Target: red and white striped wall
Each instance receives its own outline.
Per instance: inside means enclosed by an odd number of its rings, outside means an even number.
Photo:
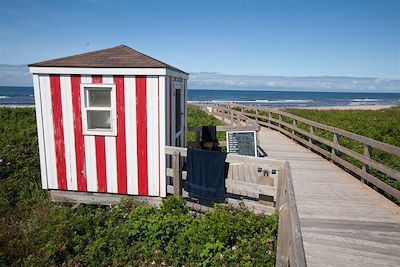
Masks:
[[[164,145],[175,145],[179,139],[180,144],[184,145],[186,141],[186,123],[182,123],[183,128],[179,136],[175,132],[175,87],[183,89],[182,109],[185,113],[183,121],[186,117],[186,101],[187,95],[186,80],[167,76],[138,76],[63,74],[34,74],[34,83],[42,177],[42,188],[47,189],[56,189],[78,191],[101,192],[149,196],[166,196],[165,152]],[[83,135],[80,83],[94,83],[115,84],[116,92],[117,136]]]

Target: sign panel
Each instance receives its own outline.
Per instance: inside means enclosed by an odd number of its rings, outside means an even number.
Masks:
[[[226,131],[227,141],[227,152],[233,154],[243,155],[250,156],[257,156],[257,151],[256,132],[254,131],[228,131],[227,133]]]

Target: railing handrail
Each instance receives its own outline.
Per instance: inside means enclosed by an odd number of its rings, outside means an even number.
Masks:
[[[267,163],[275,164],[275,167],[280,168],[284,167],[285,161],[279,160],[262,158],[249,156],[240,155],[232,154],[227,154],[226,161],[228,163],[252,163],[257,164],[255,163],[264,164],[269,164]],[[174,152],[179,152],[181,156],[186,157],[187,155],[187,148],[179,147],[165,146],[165,154],[168,155],[173,155]]]
[[[284,266],[292,266],[303,267],[307,266],[306,261],[300,224],[296,202],[295,195],[289,162],[285,162],[283,170],[284,170],[278,178],[278,193],[276,209],[279,211],[279,222],[277,246],[277,252],[276,265],[277,267]]]
[[[252,130],[257,131],[259,130],[259,126],[238,126],[224,125],[220,125],[215,127],[217,132],[222,132],[238,130],[248,130],[248,131]],[[202,126],[187,126],[189,132],[190,131],[200,131],[202,130]]]
[[[217,115],[214,113],[219,113],[223,114],[223,118],[226,113],[230,113],[232,119],[230,122],[232,125],[237,119],[242,120],[246,123],[246,126],[238,125],[235,126],[236,128],[241,129],[245,127],[253,126],[255,131],[259,131],[260,127],[258,123],[252,119],[235,110],[224,107],[225,106],[214,105],[210,107],[210,105],[193,103],[189,105],[191,105],[201,109],[203,111],[211,115]],[[211,107],[212,111],[210,112],[207,108]],[[234,128],[228,128],[231,129],[236,129]],[[232,127],[234,126],[230,126],[228,127]]]

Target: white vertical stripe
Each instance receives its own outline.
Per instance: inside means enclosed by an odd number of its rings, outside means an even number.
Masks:
[[[106,136],[105,138],[106,168],[107,191],[110,193],[118,193],[117,170],[116,147],[116,137],[114,136]],[[102,77],[102,82],[105,84],[114,84],[113,76],[109,75],[105,76]]]
[[[105,84],[114,84],[113,77],[112,75],[105,75],[103,76],[102,77],[102,83]]]
[[[152,92],[153,88],[152,83],[152,77],[148,76],[147,75],[146,82],[146,99],[147,129],[147,157],[148,163],[147,161],[148,168],[147,166],[148,172],[148,185],[147,183],[148,191],[148,195],[153,195],[153,176],[154,171],[155,163],[152,159],[152,145],[155,140],[152,137],[153,128],[152,130],[153,118],[154,114],[152,110]]]
[[[44,137],[44,131],[42,115],[42,104],[40,90],[41,92],[39,81],[39,76],[36,74],[34,74],[33,77],[34,92],[35,102],[35,109],[37,125],[38,139],[39,150],[40,160],[41,180],[42,188],[47,190],[48,186],[47,178],[46,161],[46,157]]]
[[[157,77],[153,76],[148,76],[146,82],[146,89],[147,127],[147,134],[148,156],[148,191],[149,195],[154,196],[158,196],[158,95],[157,97],[158,91],[158,81]]]
[[[47,74],[39,77],[41,99],[43,104],[42,106],[43,124],[44,140],[46,144],[45,149],[46,156],[47,180],[49,189],[58,189],[58,184],[56,166],[55,139],[54,141],[54,129],[52,111],[52,103],[50,83],[50,78]]]
[[[154,90],[152,82],[153,78],[147,75],[146,84],[146,103],[147,125],[147,143],[148,177],[148,195],[154,195],[153,190],[154,171],[155,163],[153,160],[153,144],[155,141],[152,136],[154,131],[153,127],[154,121],[154,113],[152,107],[153,103],[153,99],[152,91]]]
[[[86,168],[87,186],[87,190],[91,192],[97,192],[98,190],[97,176],[96,161],[96,153],[95,140],[95,136],[90,136],[86,135],[84,136],[85,144],[85,154]]]
[[[167,115],[161,111],[165,110],[166,105],[166,80],[165,76],[160,76],[159,79],[159,93],[160,91],[159,100],[159,104],[160,116],[159,121],[160,129],[159,134],[160,134],[159,138],[160,142],[160,153],[159,157],[160,163],[160,196],[162,197],[166,197],[166,176],[165,171],[166,165],[165,167],[166,162],[165,151],[165,135],[166,129],[165,125],[166,121],[165,119]]]
[[[159,151],[158,142],[159,144],[158,137],[158,126],[159,122],[158,111],[158,76],[152,79],[153,83],[152,96],[152,111],[154,115],[152,122],[152,126],[153,130],[152,136],[153,140],[152,145],[152,151],[153,161],[155,165],[153,176],[153,195],[158,196],[159,194]]]
[[[136,81],[134,76],[125,76],[124,81],[125,117],[126,141],[126,149],[127,171],[127,190],[128,194],[138,194],[138,181],[137,158],[137,146],[136,105]]]
[[[87,190],[93,192],[94,192],[98,191],[97,180],[96,157],[95,140],[95,136],[84,135],[85,149],[85,166],[87,182]],[[92,81],[91,76],[86,75],[82,75],[81,79],[81,83],[91,83]],[[85,99],[85,95],[81,95],[81,103],[82,107],[83,107]]]
[[[107,136],[105,139],[106,161],[106,173],[107,185],[107,189],[109,193],[116,193],[118,192],[117,183],[117,172],[116,161],[117,163],[116,156],[116,141],[115,137]]]
[[[72,101],[71,80],[69,75],[60,75],[60,82],[61,98],[62,108],[63,126],[64,136],[65,156],[66,172],[67,190],[77,190],[77,184],[76,163],[75,146],[74,131],[73,114],[72,105]]]
[[[170,87],[171,78],[170,76],[166,76],[166,85],[165,98],[166,106],[165,104],[166,110],[165,114],[166,122],[165,135],[166,137],[165,142],[166,140],[166,145],[170,146],[172,145],[170,141],[171,137],[170,136],[171,131],[169,130],[171,129],[170,124],[170,95],[171,85]],[[171,156],[167,156],[167,162],[166,160],[167,167],[171,167]]]

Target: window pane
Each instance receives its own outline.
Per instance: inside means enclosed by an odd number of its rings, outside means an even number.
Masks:
[[[87,111],[87,117],[88,129],[104,129],[111,130],[111,116],[110,111]]]
[[[89,107],[111,107],[111,90],[101,90],[91,89],[87,89],[88,91],[89,103]]]

